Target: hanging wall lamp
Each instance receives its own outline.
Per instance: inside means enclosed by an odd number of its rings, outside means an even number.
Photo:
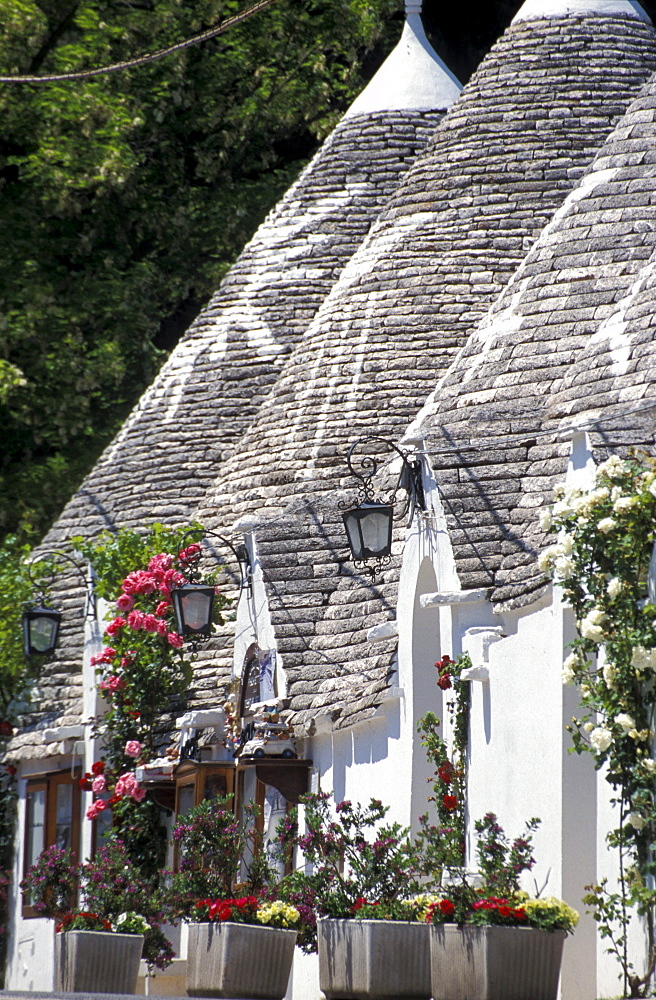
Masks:
[[[95,613],[95,597],[92,586],[82,566],[64,552],[57,550],[48,550],[39,555],[39,557],[26,567],[28,576],[33,585],[37,595],[31,605],[23,609],[22,616],[23,642],[25,656],[39,655],[44,656],[52,654],[57,646],[62,613],[54,607],[48,606],[45,592],[40,580],[35,580],[30,568],[42,563],[46,564],[46,574],[52,579],[55,573],[54,565],[50,560],[63,560],[74,567],[82,581],[86,592],[87,604],[85,614],[89,614],[89,608]]]
[[[193,642],[211,637],[214,612],[215,589],[213,583],[202,582],[199,565],[205,551],[202,543],[208,535],[217,539],[231,551],[239,567],[240,591],[250,586],[252,570],[250,556],[245,545],[234,546],[229,540],[214,532],[207,532],[201,542],[196,542],[184,547],[184,536],[178,554],[178,559],[185,568],[186,583],[170,591],[178,633]]]
[[[350,550],[355,564],[364,568],[374,577],[377,570],[391,559],[393,521],[403,519],[407,514],[412,521],[415,509],[425,510],[425,501],[422,481],[422,467],[420,459],[410,457],[390,440],[374,435],[360,437],[350,447],[345,459],[350,471],[360,482],[358,489],[360,499],[357,504],[343,511],[343,518]],[[389,493],[381,497],[373,488],[372,481],[382,461],[388,459],[388,454],[380,454],[380,446],[375,456],[367,453],[358,456],[357,451],[366,443],[381,446],[399,456],[403,462],[396,481]],[[395,514],[398,489],[403,489],[406,494],[401,510]]]

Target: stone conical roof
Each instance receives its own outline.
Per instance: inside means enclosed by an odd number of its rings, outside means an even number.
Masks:
[[[322,305],[239,446],[239,453],[221,469],[216,495],[231,498],[222,523],[230,512],[283,506],[305,476],[323,481],[336,472],[349,439],[374,427],[383,435],[400,433],[522,259],[534,238],[550,219],[653,67],[656,51],[652,27],[627,17],[573,16],[520,22],[512,26],[489,54],[435,134],[430,149],[416,163]],[[214,507],[211,490],[205,508]]]
[[[545,539],[536,515],[541,507],[553,501],[553,489],[564,480],[570,449],[569,440],[577,428],[587,428],[597,460],[634,446],[652,448],[656,439],[656,345],[652,326],[656,305],[656,229],[653,208],[656,192],[656,76],[629,109],[583,179],[546,230],[436,390],[410,432],[425,434],[445,504],[462,588],[489,587],[492,600],[499,606],[520,606],[535,600],[546,583],[535,559]]]
[[[323,298],[443,116],[458,87],[435,53],[431,64],[424,51],[423,74],[411,74],[418,92],[406,87],[399,107],[391,99],[395,89],[386,85],[389,70],[383,66],[377,75],[378,100],[367,110],[346,115],[286,195],[260,227],[211,300],[169,358],[120,431],[42,542],[45,547],[60,546],[72,535],[92,537],[103,529],[124,526],[142,528],[156,520],[176,525],[189,519],[227,451],[233,448],[278,373],[292,345],[300,338]],[[74,580],[62,579],[56,596],[67,605],[58,655],[44,673],[39,717],[76,716],[80,700],[81,619],[71,611],[82,604],[82,595]],[[397,71],[417,54],[403,40],[394,62]],[[436,103],[426,102],[427,88],[419,84],[428,74]]]
[[[548,223],[653,68],[655,52],[653,29],[636,18],[577,15],[517,22],[489,54],[435,134],[430,147],[409,172],[383,214],[330,293],[239,446],[201,508],[201,518],[225,529],[238,514],[274,515],[311,483],[306,498],[293,503],[297,524],[285,527],[282,519],[260,527],[256,535],[261,552],[271,543],[271,566],[262,561],[273,604],[281,592],[286,594],[279,624],[289,619],[278,642],[287,668],[299,656],[306,666],[289,676],[291,692],[308,683],[306,670],[329,623],[338,653],[332,672],[358,679],[358,662],[367,662],[366,627],[372,616],[387,619],[396,602],[390,588],[380,602],[368,587],[365,603],[350,604],[349,582],[339,575],[339,562],[344,553],[342,537],[331,533],[317,511],[317,491],[331,488],[344,474],[343,456],[349,443],[361,433],[400,434],[521,260],[541,229]],[[327,548],[318,568],[294,541],[319,525]],[[359,618],[358,644],[363,656],[354,662],[350,621]],[[303,641],[290,630],[289,621],[304,621]]]

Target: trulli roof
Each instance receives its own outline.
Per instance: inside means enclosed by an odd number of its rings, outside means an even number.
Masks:
[[[341,563],[345,555],[338,511],[317,493],[331,489],[345,476],[344,455],[348,444],[361,433],[398,436],[453,360],[541,231],[553,217],[655,65],[654,29],[634,17],[578,14],[516,22],[494,47],[435,133],[429,148],[416,162],[317,313],[246,434],[201,507],[201,519],[224,530],[240,515],[275,516],[256,530],[272,608],[285,595],[274,618],[286,668],[304,664],[289,689],[293,711],[305,712],[323,682],[313,678],[340,676],[364,690],[372,683],[371,704],[346,696],[340,724],[373,710],[390,661],[366,640],[369,626],[394,617],[394,584],[390,582],[384,599]],[[217,670],[216,649],[199,665],[199,677],[206,686]],[[293,523],[277,516],[291,499],[292,503]],[[323,694],[326,707],[339,700],[334,686]],[[323,559],[310,554],[324,537]],[[326,648],[333,648],[332,667],[323,661]]]
[[[538,524],[539,509],[553,500],[553,488],[565,478],[570,436],[578,428],[588,428],[598,457],[634,446],[651,447],[656,425],[656,375],[654,335],[656,236],[653,207],[656,196],[656,78],[652,78],[627,112],[576,189],[561,208],[438,387],[411,430],[426,435],[437,480],[444,497],[462,588],[490,587],[492,601],[499,606],[522,606],[534,600],[546,582],[535,561],[545,537]]]

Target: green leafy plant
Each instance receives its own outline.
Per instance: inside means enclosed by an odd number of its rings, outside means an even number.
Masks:
[[[563,682],[580,686],[581,712],[569,725],[575,752],[592,754],[597,769],[606,764],[605,777],[614,790],[613,800],[619,811],[619,825],[608,834],[608,844],[618,852],[619,893],[605,885],[590,888],[586,898],[600,926],[600,933],[609,940],[609,952],[617,958],[623,970],[625,994],[634,997],[646,996],[656,960],[654,921],[656,891],[651,887],[656,868],[652,846],[656,838],[656,764],[651,756],[656,700],[656,634],[653,627],[656,605],[648,593],[647,575],[656,536],[656,462],[645,455],[623,459],[614,455],[598,467],[591,489],[562,489],[555,505],[542,513],[542,528],[558,536],[557,542],[544,550],[539,559],[542,570],[553,576],[574,611],[578,634],[563,667]],[[628,929],[632,911],[646,918],[649,946],[645,974],[638,974],[629,957]]]
[[[151,968],[165,969],[174,956],[173,948],[160,927],[165,920],[164,903],[156,879],[145,878],[139,867],[133,863],[125,844],[119,838],[113,837],[99,847],[93,860],[79,863],[72,852],[55,847],[46,848],[25,875],[20,887],[29,895],[36,914],[53,918],[58,922],[58,930],[99,930],[145,934],[143,957]],[[83,908],[75,910],[78,894]]]
[[[442,885],[442,895],[428,905],[426,921],[434,924],[449,923],[478,926],[533,926],[552,931],[561,929],[571,934],[578,921],[578,914],[565,902],[552,897],[532,899],[519,885],[522,874],[531,870],[535,863],[532,852],[532,835],[540,821],[536,819],[529,820],[522,835],[510,841],[494,813],[489,813],[475,823],[479,869],[476,884],[466,872],[461,872],[457,878]]]
[[[307,884],[319,914],[337,917],[352,917],[358,908],[358,901],[365,900],[387,904],[411,893],[416,884],[417,862],[416,851],[406,829],[395,823],[383,823],[388,808],[375,798],[366,806],[345,801],[337,803],[333,812],[327,792],[300,796],[305,816],[306,832],[300,835],[296,829],[296,812],[278,827],[279,843],[286,852],[291,847],[299,847],[307,861],[313,865],[313,872]],[[284,894],[284,879],[280,889]]]
[[[167,875],[167,905],[174,920],[183,917],[198,919],[198,899],[231,898],[243,865],[246,877],[241,884],[247,886],[251,893],[263,891],[271,883],[272,874],[256,833],[255,823],[259,810],[252,802],[244,806],[244,819],[237,819],[232,809],[232,796],[219,797],[204,801],[188,811],[179,821],[173,830],[173,840],[178,858],[178,870]]]

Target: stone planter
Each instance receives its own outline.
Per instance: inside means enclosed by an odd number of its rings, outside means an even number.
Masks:
[[[335,919],[324,918],[318,921],[318,943],[320,988],[329,1000],[399,1000],[403,998],[431,998],[430,962],[430,928],[428,924],[381,920]]]
[[[556,1000],[565,931],[547,931],[531,927],[506,927],[502,926],[462,927],[452,924],[430,926],[431,975],[432,993],[435,1000],[545,1000]]]
[[[144,937],[140,935],[80,930],[74,930],[55,934],[55,992],[78,992],[135,994]]]
[[[207,922],[190,924],[188,928],[188,942],[186,987],[188,996],[235,998],[248,998],[252,1000],[282,1000],[287,989],[297,936],[296,931],[255,925]]]

